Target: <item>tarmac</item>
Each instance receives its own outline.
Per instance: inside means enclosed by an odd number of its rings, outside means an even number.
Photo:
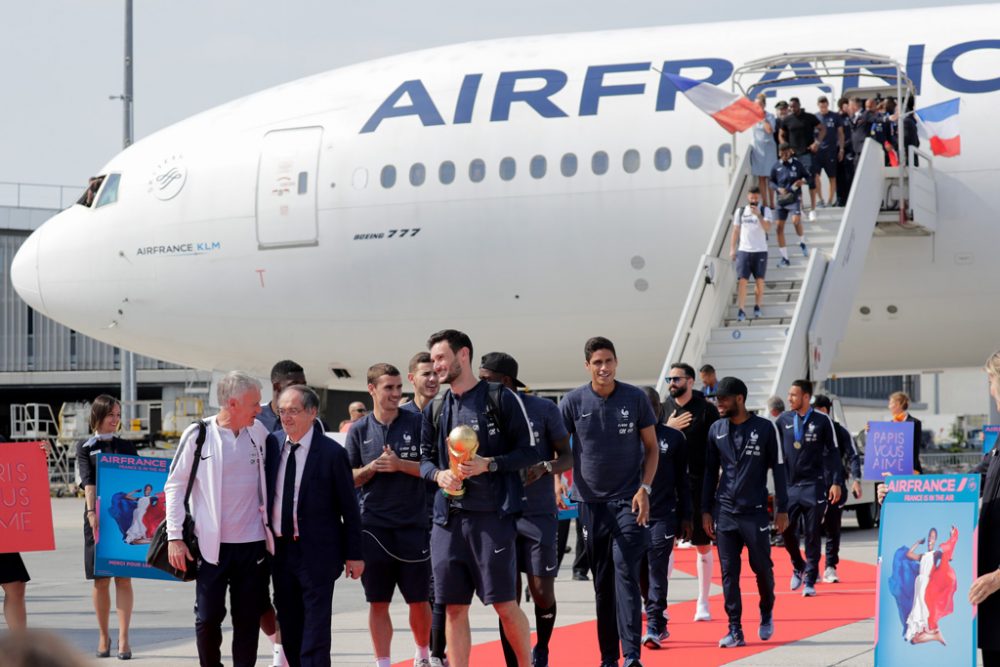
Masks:
[[[52,502],[57,550],[49,552],[36,552],[23,555],[32,579],[27,588],[28,626],[53,631],[85,654],[93,657],[98,638],[91,600],[91,587],[83,573],[82,499],[54,498]],[[134,661],[147,666],[197,664],[193,616],[194,584],[134,579],[135,607],[132,620],[131,641]],[[856,666],[873,664],[874,619],[857,622],[727,664],[738,665],[831,665]],[[341,579],[337,581],[333,605],[333,665],[348,667],[370,667],[374,662],[367,625],[367,608],[360,582]],[[572,553],[564,559],[557,581],[558,614],[556,636],[560,627],[594,619],[594,596],[591,582],[572,581]],[[845,513],[841,559],[875,564],[878,530],[859,530],[852,513]],[[392,657],[394,662],[412,659],[413,649],[407,622],[405,605],[400,599],[391,607],[395,633]],[[474,603],[470,612],[474,645],[498,639],[496,616],[492,609]],[[697,598],[695,577],[676,570],[670,584],[670,604]],[[262,635],[259,647],[260,665],[271,665],[271,649],[267,638]],[[232,636],[228,627],[224,627],[223,662],[231,665],[228,648]],[[777,548],[771,553],[776,562],[788,557]],[[118,635],[113,609],[111,619],[113,643]],[[552,656],[551,665],[562,667],[557,655]],[[524,607],[533,623],[531,603]],[[712,595],[721,594],[721,588],[713,585]],[[717,624],[724,635],[724,622],[716,619]],[[785,583],[778,581],[779,592]],[[94,664],[109,663],[94,659]]]

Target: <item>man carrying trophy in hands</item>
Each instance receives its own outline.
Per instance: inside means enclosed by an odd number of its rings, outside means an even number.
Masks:
[[[516,538],[515,517],[521,510],[523,488],[519,471],[539,462],[531,429],[523,405],[515,393],[500,385],[479,380],[471,369],[472,343],[467,335],[457,330],[444,330],[432,335],[428,342],[434,370],[442,384],[449,384],[449,390],[425,407],[421,449],[421,475],[443,489],[435,498],[431,539],[431,552],[435,599],[446,605],[446,634],[449,662],[452,667],[468,667],[472,639],[468,614],[474,592],[484,604],[493,606],[517,657],[518,667],[531,667],[530,635],[527,617],[517,604],[515,542]]]

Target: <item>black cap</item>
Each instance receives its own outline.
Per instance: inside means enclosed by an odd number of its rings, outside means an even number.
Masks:
[[[786,108],[789,106],[787,102],[783,100],[776,103],[776,108]]]
[[[481,360],[480,367],[492,371],[508,376],[514,381],[515,386],[520,387],[526,386],[517,379],[518,371],[518,364],[512,356],[503,352],[492,352],[484,355]]]
[[[716,397],[726,397],[738,395],[742,395],[746,399],[748,392],[747,387],[743,381],[735,377],[728,376],[721,379],[717,384],[716,393]]]

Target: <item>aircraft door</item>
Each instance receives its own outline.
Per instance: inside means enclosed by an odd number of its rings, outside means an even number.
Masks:
[[[271,131],[264,136],[259,162],[256,203],[256,219],[258,244],[260,249],[292,246],[313,245],[318,244],[317,207],[317,186],[318,162],[323,130],[320,126]]]

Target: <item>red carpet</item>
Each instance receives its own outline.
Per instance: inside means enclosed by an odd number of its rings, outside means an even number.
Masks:
[[[774,614],[776,633],[770,641],[762,642],[756,637],[759,618],[755,578],[745,559],[741,573],[741,588],[743,595],[743,625],[748,646],[734,649],[719,649],[716,643],[727,631],[722,594],[713,595],[710,602],[713,621],[693,623],[694,600],[669,605],[671,636],[660,651],[642,649],[642,662],[647,667],[673,665],[720,665],[874,616],[875,606],[875,565],[842,560],[838,566],[839,584],[818,584],[816,598],[805,598],[787,589],[791,571],[788,557],[783,549],[776,548],[771,551],[775,569],[777,599]],[[550,644],[550,666],[555,667],[596,666],[600,661],[596,635],[596,620],[556,628]],[[473,646],[470,664],[475,667],[505,667],[499,640]],[[676,550],[675,569],[694,576],[696,549]],[[717,554],[715,561],[715,583],[721,585]],[[523,606],[533,622],[530,604]],[[412,660],[398,663],[397,667],[412,665]]]

